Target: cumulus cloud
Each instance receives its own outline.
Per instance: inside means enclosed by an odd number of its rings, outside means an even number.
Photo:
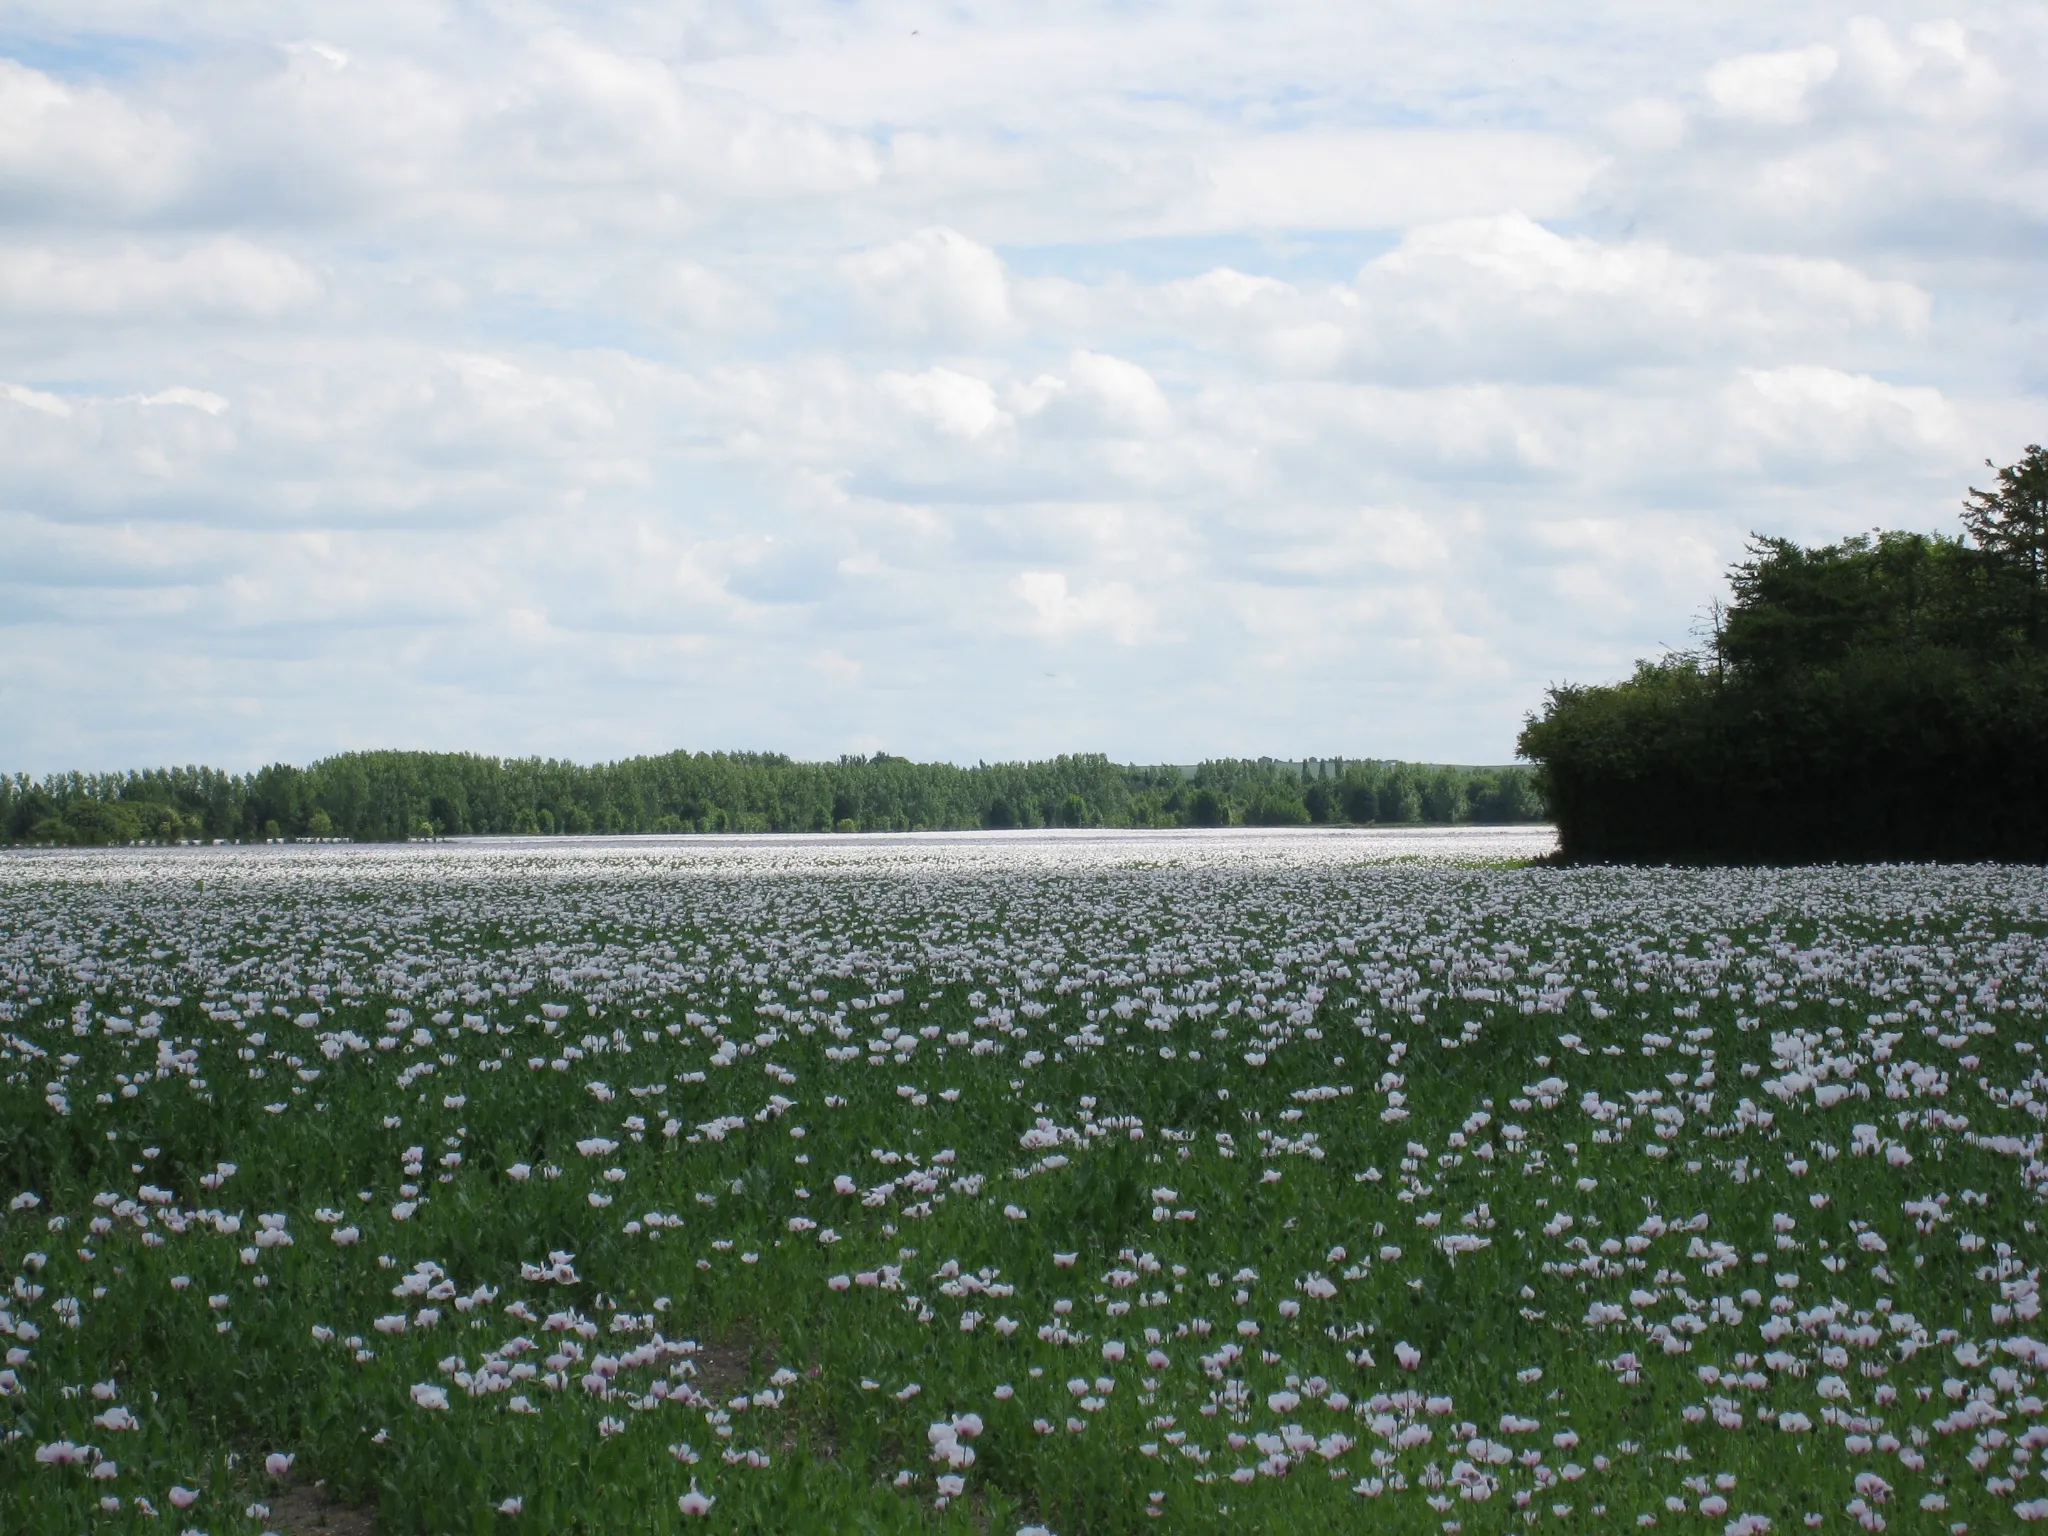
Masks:
[[[1574,211],[1599,164],[1595,153],[1558,135],[1488,131],[1381,131],[1377,132],[1266,134],[1220,144],[1206,168],[1209,196],[1165,217],[1185,229],[1389,229],[1515,207],[1544,218]]]
[[[1807,116],[1809,92],[1835,77],[1841,58],[1835,49],[1824,44],[1801,49],[1746,55],[1722,61],[1709,69],[1704,80],[1708,96],[1721,111],[1740,119],[1775,125],[1796,124]]]
[[[187,169],[187,136],[174,120],[140,106],[101,86],[68,83],[9,58],[0,57],[0,205],[9,224],[56,217],[91,218],[142,213],[163,203],[178,190]]]
[[[1006,269],[994,251],[947,228],[935,227],[850,255],[841,266],[858,306],[892,334],[903,339],[969,346],[1002,339],[1014,327]]]
[[[209,758],[238,763],[388,742],[572,753],[748,744],[827,754],[855,744],[967,759],[1092,747],[1147,760],[1282,748],[1499,762],[1548,682],[1610,675],[1688,633],[1752,528],[1821,539],[1877,525],[1945,526],[1978,463],[2038,439],[2048,112],[2028,89],[2048,43],[2014,19],[1796,24],[1742,0],[1707,19],[1471,30],[1456,15],[1294,3],[1153,12],[1093,7],[925,24],[795,0],[677,16],[540,6],[523,26],[379,6],[225,43],[203,11],[101,10],[150,47],[102,61],[65,7],[27,0],[20,14],[66,48],[0,64],[0,710],[19,767]]]
[[[1101,583],[1084,592],[1071,591],[1068,577],[1064,572],[1024,571],[1014,578],[1011,588],[1030,614],[1032,628],[1053,639],[1068,640],[1097,630],[1123,646],[1143,641],[1153,626],[1148,604],[1128,583],[1117,581]]]
[[[289,255],[231,236],[220,236],[170,254],[130,244],[113,249],[27,245],[0,248],[0,309],[25,318],[179,320],[190,316],[271,319],[311,301],[321,291],[317,278]]]

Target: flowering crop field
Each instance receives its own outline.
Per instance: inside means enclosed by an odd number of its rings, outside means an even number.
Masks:
[[[310,1482],[394,1532],[1366,1530],[2001,1531],[2048,1517],[2040,1301],[2048,871],[1999,867],[1702,871],[1529,868],[1544,835],[1244,833],[1209,836],[756,840],[19,856],[0,863],[0,1530],[274,1531]]]

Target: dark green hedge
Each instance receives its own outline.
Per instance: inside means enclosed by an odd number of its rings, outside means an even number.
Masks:
[[[1767,678],[1722,675],[1693,659],[1646,665],[1620,686],[1555,689],[1545,714],[1524,729],[1520,750],[1538,764],[1538,781],[1560,830],[1561,855],[1571,861],[1726,863],[2048,860],[2048,662],[2035,654],[1994,664],[1948,649],[1851,655],[1832,667]]]

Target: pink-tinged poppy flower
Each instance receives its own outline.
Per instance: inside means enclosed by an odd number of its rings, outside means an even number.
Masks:
[[[702,1516],[708,1514],[716,1500],[713,1496],[700,1492],[693,1478],[689,1491],[678,1497],[678,1507],[680,1512],[687,1516]]]
[[[295,1460],[295,1456],[287,1453],[272,1452],[265,1458],[265,1473],[272,1477],[284,1477],[290,1472]]]

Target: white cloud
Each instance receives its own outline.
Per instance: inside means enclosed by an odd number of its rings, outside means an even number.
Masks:
[[[1134,645],[1146,639],[1153,625],[1149,605],[1131,585],[1120,581],[1104,582],[1082,592],[1071,591],[1065,572],[1025,571],[1013,579],[1012,589],[1031,614],[1031,626],[1039,633],[1055,640],[1068,640],[1092,631],[1101,631],[1121,645]]]
[[[171,255],[131,245],[118,248],[30,246],[0,247],[0,309],[31,318],[140,318],[173,321],[193,315],[271,319],[312,301],[320,291],[319,281],[292,257],[233,236],[220,236]]]
[[[38,216],[85,216],[142,212],[162,202],[178,188],[186,169],[186,135],[163,115],[142,110],[105,88],[72,85],[0,56],[0,206],[7,207],[10,223]]]
[[[943,368],[934,368],[915,375],[886,371],[878,380],[882,393],[912,416],[943,433],[975,440],[1009,417],[997,406],[993,389],[987,382]]]
[[[1540,218],[1573,212],[1598,168],[1598,160],[1582,146],[1552,135],[1490,131],[1382,131],[1375,132],[1270,134],[1224,142],[1207,166],[1208,196],[1185,211],[1166,214],[1164,223],[1182,229],[1385,229],[1516,207]]]
[[[792,0],[692,12],[530,6],[521,23],[380,3],[266,24],[113,0],[22,0],[16,14],[76,66],[0,65],[0,715],[19,766],[308,756],[340,745],[407,742],[593,756],[687,743],[830,753],[857,743],[964,758],[1093,747],[1150,760],[1301,748],[1304,721],[1328,750],[1498,761],[1548,682],[1609,675],[1688,630],[1753,527],[1826,538],[1873,525],[1951,526],[1961,485],[2038,437],[2048,106],[2036,99],[2048,38],[2011,12],[1929,24],[1796,17],[1749,0],[1688,14],[1609,8],[1473,26],[1460,11],[1270,3],[901,15]],[[141,40],[95,68],[97,37]]]
[[[890,332],[903,339],[971,346],[1003,338],[1014,329],[1007,275],[995,252],[945,227],[933,227],[845,258],[841,267],[859,305]]]
[[[1727,114],[1754,122],[1778,125],[1800,122],[1807,114],[1809,93],[1835,76],[1841,59],[1835,49],[1823,44],[1797,50],[1753,54],[1722,61],[1708,71],[1704,85],[1711,100]]]
[[[217,416],[227,409],[229,403],[226,398],[211,392],[183,386],[174,386],[144,397],[141,402],[145,405],[181,406],[201,411],[210,416]]]

